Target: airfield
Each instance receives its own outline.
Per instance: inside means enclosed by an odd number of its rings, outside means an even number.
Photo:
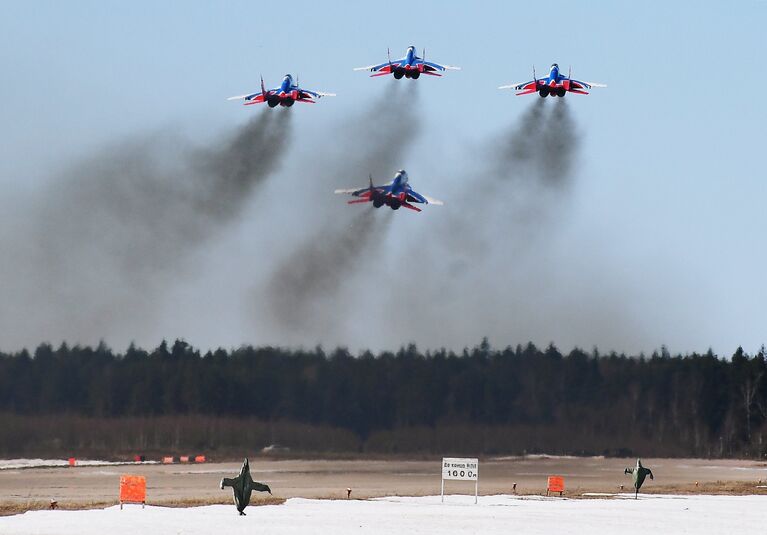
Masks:
[[[238,463],[212,463],[204,465],[115,465],[66,468],[36,468],[0,470],[0,492],[6,507],[12,499],[18,507],[55,496],[63,509],[33,510],[0,518],[0,532],[4,535],[90,535],[143,533],[185,535],[220,533],[236,534],[379,533],[539,533],[598,534],[617,533],[731,533],[734,525],[741,533],[758,533],[764,530],[767,491],[756,484],[767,476],[765,463],[731,460],[646,459],[657,474],[635,501],[633,493],[615,490],[620,483],[628,484],[621,471],[632,459],[527,457],[490,459],[479,462],[481,495],[476,505],[468,482],[451,482],[443,502],[439,494],[438,461],[376,460],[253,460],[252,467],[259,477],[271,485],[277,498],[266,501],[259,497],[246,510],[247,516],[238,516],[228,492],[217,489],[219,477],[237,472]],[[120,473],[145,474],[148,480],[147,507],[113,505],[117,478]],[[554,472],[564,475],[571,486],[564,497],[541,495],[546,475]],[[346,485],[353,489],[352,499],[344,498]],[[509,494],[510,483],[516,482],[518,494]],[[723,482],[741,480],[740,484]]]
[[[117,503],[118,483],[121,474],[144,475],[147,479],[147,503],[158,505],[199,505],[231,503],[231,491],[218,488],[221,478],[234,476],[239,470],[241,461],[194,464],[129,464],[42,468],[3,468],[0,460],[0,507],[7,513],[46,506],[51,499],[56,499],[62,508],[101,507]],[[440,493],[440,459],[315,460],[250,457],[253,478],[270,485],[276,499],[304,498],[315,499],[346,499],[346,488],[352,488],[352,497],[361,499],[400,496],[423,497]],[[619,493],[631,490],[631,478],[623,473],[624,468],[635,464],[635,459],[588,457],[521,456],[480,459],[479,494],[484,496],[512,494],[516,482],[516,493],[522,495],[545,495],[547,475],[560,475],[565,477],[566,496],[575,497],[597,493]],[[767,481],[767,463],[741,460],[663,459],[642,459],[655,473],[655,480],[646,482],[643,493],[684,493],[767,494],[767,489],[757,487]],[[446,494],[474,494],[473,482],[448,481],[445,488]],[[256,493],[255,502],[269,496]]]

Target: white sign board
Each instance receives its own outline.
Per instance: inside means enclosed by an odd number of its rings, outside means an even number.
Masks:
[[[462,480],[473,481],[478,479],[479,472],[478,465],[478,459],[474,458],[443,458],[442,465],[442,478],[446,480]]]
[[[477,504],[479,467],[478,459],[474,458],[442,458],[442,473],[441,490],[442,500],[444,503],[444,490],[445,480],[450,480],[475,481],[475,502]]]

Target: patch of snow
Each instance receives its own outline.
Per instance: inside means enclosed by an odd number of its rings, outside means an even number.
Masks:
[[[69,467],[68,459],[23,459],[0,459],[0,470],[7,470],[33,468]],[[77,459],[76,466],[104,466],[127,465],[157,464],[157,461],[146,461],[142,462],[126,461],[105,461],[99,460]]]
[[[330,533],[335,535],[408,533],[435,534],[441,533],[464,534],[552,533],[564,531],[570,535],[673,533],[761,533],[764,529],[764,512],[767,507],[767,496],[675,496],[641,495],[642,499],[582,500],[531,498],[505,495],[480,497],[476,506],[473,496],[449,495],[442,504],[439,496],[415,497],[391,497],[372,500],[319,500],[292,498],[283,505],[251,507],[246,510],[247,516],[239,517],[233,505],[220,505],[192,508],[175,508],[127,506],[122,510],[117,506],[99,510],[71,511],[36,511],[14,516],[0,518],[0,533],[7,535],[37,534],[42,535],[134,535],[139,532],[163,535],[198,535],[214,533],[237,535],[268,533],[272,535]]]

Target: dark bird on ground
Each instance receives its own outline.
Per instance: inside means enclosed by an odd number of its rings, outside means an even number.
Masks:
[[[233,491],[235,505],[240,515],[245,516],[244,509],[249,503],[252,491],[267,492],[272,493],[268,485],[254,481],[251,476],[248,459],[246,457],[238,476],[234,478],[223,478],[220,483],[220,488],[228,487],[232,487]]]
[[[637,463],[635,467],[631,468],[626,468],[623,474],[632,474],[634,487],[635,487],[635,499],[639,498],[638,497],[638,492],[644,482],[647,475],[649,475],[651,480],[655,479],[652,472],[650,469],[643,467],[640,459],[637,459]]]

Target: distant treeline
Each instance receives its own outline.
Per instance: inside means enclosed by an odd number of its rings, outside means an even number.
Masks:
[[[351,354],[342,348],[334,351],[244,347],[230,351],[221,349],[203,354],[181,340],[147,351],[131,346],[125,353],[115,353],[103,344],[95,348],[41,345],[34,352],[0,353],[0,456],[80,451],[110,453],[142,450],[214,452],[254,451],[272,443],[304,452],[519,454],[537,452],[576,454],[764,457],[767,452],[767,367],[764,348],[753,357],[739,349],[729,358],[720,358],[712,353],[671,356],[666,351],[638,357],[573,350],[563,355],[553,345],[543,350],[531,345],[494,349],[486,342],[458,353],[443,350],[421,353],[413,345],[394,352]]]

